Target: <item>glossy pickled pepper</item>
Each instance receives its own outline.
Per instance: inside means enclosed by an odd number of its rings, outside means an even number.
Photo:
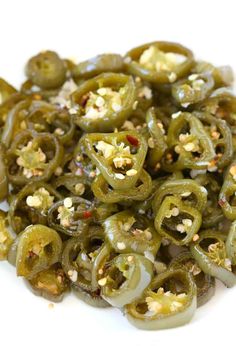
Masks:
[[[215,293],[215,280],[221,280],[228,288],[236,285],[236,98],[231,89],[233,81],[232,69],[227,66],[215,66],[207,62],[196,60],[191,50],[177,43],[160,41],[155,41],[132,49],[124,56],[113,53],[102,54],[78,63],[61,57],[55,52],[46,50],[30,58],[25,67],[26,79],[18,90],[0,77],[0,201],[9,202],[8,212],[0,210],[0,260],[6,260],[15,267],[17,276],[23,277],[31,291],[37,295],[54,302],[59,302],[71,291],[81,300],[93,307],[104,308],[111,306],[121,309],[129,322],[139,329],[156,330],[180,326],[189,322],[198,307],[208,302]]]

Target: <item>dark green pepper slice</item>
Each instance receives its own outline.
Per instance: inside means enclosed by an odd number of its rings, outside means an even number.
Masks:
[[[60,237],[56,231],[43,225],[31,225],[26,228],[20,235],[19,240],[17,247],[16,260],[16,270],[18,276],[23,276],[29,279],[33,278],[37,274],[43,270],[48,268],[55,263],[59,261],[62,249],[62,242]]]
[[[86,153],[90,158],[99,170],[108,183],[115,189],[126,189],[134,187],[141,174],[143,165],[147,151],[147,144],[144,137],[135,131],[124,131],[124,132],[104,134],[97,133],[95,134],[87,134],[83,137],[83,141]]]
[[[124,60],[126,64],[127,71],[132,74],[136,75],[143,79],[156,84],[171,83],[184,76],[187,74],[193,65],[193,54],[189,49],[176,43],[160,41],[157,41],[140,46],[133,49],[128,52]]]
[[[130,304],[125,307],[125,314],[131,324],[140,329],[149,330],[154,330],[177,327],[188,323],[192,318],[197,307],[196,290],[196,286],[192,278],[192,275],[185,270],[181,269],[176,269],[174,270],[169,270],[155,277],[149,286],[145,291],[141,298]]]
[[[26,75],[33,83],[41,88],[46,89],[53,89],[59,87],[63,84],[66,79],[66,69],[64,61],[58,56],[58,54],[52,51],[44,51],[33,57],[29,60],[26,66]]]
[[[144,257],[135,253],[128,254],[122,254],[114,258],[109,264],[106,269],[102,278],[98,282],[101,288],[101,292],[102,296],[107,302],[113,306],[118,307],[122,307],[125,305],[130,303],[139,297],[147,286],[150,284],[153,274],[153,266],[151,262]]]
[[[142,215],[134,214],[131,210],[126,210],[113,215],[105,220],[104,224],[104,228],[107,241],[108,241],[113,249],[118,253],[124,253],[135,252],[141,254],[145,256],[149,259],[153,261],[159,248],[161,244],[161,239],[155,231],[152,222]]]
[[[76,122],[85,132],[109,132],[121,126],[127,118],[131,115],[136,95],[134,82],[132,77],[122,74],[108,73],[104,73],[81,84],[75,92],[71,96],[76,115]]]
[[[118,54],[102,54],[88,60],[81,62],[74,67],[72,71],[72,77],[76,79],[86,79],[94,77],[102,73],[107,72],[122,72],[124,68],[124,64],[122,56]]]
[[[225,235],[213,230],[208,230],[201,232],[198,240],[191,244],[190,249],[193,256],[201,269],[207,274],[217,278],[223,282],[227,287],[233,287],[236,283],[236,275],[232,271],[232,264],[231,259],[227,257],[225,241],[226,239]]]

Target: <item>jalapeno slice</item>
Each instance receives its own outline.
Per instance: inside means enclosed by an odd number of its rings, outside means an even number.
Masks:
[[[83,137],[83,142],[85,147],[86,153],[91,159],[109,184],[115,189],[127,189],[133,187],[136,183],[140,176],[147,151],[147,144],[143,136],[134,131],[125,131],[123,132],[106,134],[105,139],[103,134],[88,134]]]
[[[63,156],[63,148],[55,136],[47,133],[37,133],[34,131],[26,130],[19,133],[14,140],[10,148],[6,154],[6,158],[8,166],[8,175],[10,182],[11,182],[17,185],[24,185],[28,183],[30,178],[31,181],[45,181],[49,180],[55,170],[61,163]]]
[[[155,230],[151,221],[144,216],[136,214],[129,210],[126,210],[113,215],[105,220],[104,225],[105,234],[108,241],[113,249],[118,253],[124,253],[135,252],[141,254],[145,256],[149,259],[153,261],[160,246],[161,242],[161,238],[156,234]]]
[[[16,267],[17,275],[25,277],[29,279],[33,278],[36,274],[43,270],[48,268],[55,263],[59,261],[62,249],[62,242],[60,237],[56,231],[43,225],[31,225],[24,230],[19,237],[19,241],[17,246],[16,259]]]
[[[122,254],[114,258],[105,270],[104,275],[98,282],[101,288],[102,297],[109,303],[113,306],[122,307],[127,304],[130,303],[141,295],[144,290],[149,284],[152,278],[153,273],[152,268],[152,263],[144,257],[137,254],[132,253],[128,254]]]
[[[177,327],[185,324],[189,322],[193,316],[197,306],[196,297],[196,286],[190,273],[182,269],[178,269],[174,270],[169,270],[156,276],[140,298],[125,307],[125,314],[131,324],[140,329],[154,330]]]
[[[85,132],[109,132],[122,125],[123,123],[131,114],[136,95],[135,90],[135,85],[132,77],[122,74],[108,73],[104,73],[81,84],[75,92],[71,96],[76,115],[76,122]]]
[[[129,51],[126,55],[125,60],[127,71],[132,74],[136,75],[143,79],[157,84],[172,83],[187,74],[193,65],[193,55],[191,51],[185,47],[175,43],[161,41],[157,41],[140,46]]]
[[[190,247],[191,252],[199,266],[205,273],[217,278],[223,282],[227,287],[233,287],[236,283],[236,277],[232,270],[232,263],[229,257],[227,257],[225,241],[225,235],[213,230],[206,230],[199,235],[199,239],[193,244]]]

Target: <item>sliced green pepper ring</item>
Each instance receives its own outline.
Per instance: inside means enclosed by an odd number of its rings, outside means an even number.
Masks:
[[[200,233],[198,240],[190,245],[190,249],[193,256],[196,261],[201,269],[207,274],[217,278],[224,283],[228,287],[233,287],[236,283],[236,275],[232,271],[232,264],[231,260],[226,252],[226,246],[225,244],[226,236],[216,231],[211,230],[207,230]]]
[[[104,241],[104,237],[103,232],[101,227],[93,227],[93,230],[90,229],[91,236],[87,235],[87,237],[77,238],[72,238],[67,241],[62,255],[62,262],[63,268],[66,274],[73,284],[73,285],[82,289],[88,292],[96,292],[99,288],[98,283],[92,284],[92,276],[93,264],[100,252]]]
[[[54,189],[50,185],[43,182],[32,182],[23,187],[13,198],[10,204],[8,216],[9,223],[14,231],[18,234],[25,228],[33,223],[37,223],[47,225],[47,219],[48,211],[53,204],[61,199],[61,195]]]
[[[71,96],[72,104],[75,109],[76,117],[76,122],[85,132],[110,132],[122,125],[127,118],[131,115],[136,96],[135,86],[133,78],[124,74],[108,73],[104,73],[81,84],[75,92]]]
[[[143,79],[153,83],[159,84],[172,83],[186,75],[194,64],[192,52],[184,46],[171,42],[157,41],[140,46],[133,49],[126,54],[124,61],[126,64],[126,68],[129,73],[138,76]]]
[[[141,174],[135,186],[129,189],[123,189],[115,190],[117,189],[112,189],[102,175],[103,174],[99,174],[94,180],[91,187],[94,194],[97,199],[105,203],[116,203],[124,201],[141,201],[146,200],[150,194],[152,189],[152,180],[149,174],[143,169]]]
[[[207,73],[203,74],[192,74],[188,76],[188,78],[179,81],[172,85],[172,96],[181,106],[185,108],[192,104],[198,103],[206,98],[211,92],[214,86],[214,80],[211,74]]]
[[[68,292],[70,288],[70,282],[66,276],[60,264],[57,263],[48,269],[41,271],[28,281],[29,287],[34,294],[42,297],[48,300],[55,302],[61,302],[66,292]]]
[[[33,278],[36,274],[48,268],[55,263],[59,261],[62,249],[62,242],[60,237],[56,231],[43,225],[31,225],[26,228],[19,236],[19,241],[17,246],[16,261],[16,270],[18,276],[23,276],[29,279]]]
[[[90,59],[79,63],[72,69],[72,77],[78,80],[91,78],[105,72],[122,72],[124,69],[124,64],[122,56],[118,54],[101,54]]]
[[[219,195],[219,199],[218,203],[222,209],[222,211],[226,218],[230,220],[234,221],[236,217],[236,208],[235,204],[236,200],[235,194],[236,190],[236,161],[234,160],[226,171],[222,187]]]
[[[147,152],[147,144],[145,138],[136,131],[124,131],[124,132],[104,134],[97,133],[95,134],[86,134],[81,141],[83,141],[86,153],[99,170],[108,183],[115,189],[127,189],[134,187],[142,172],[142,168]]]
[[[47,133],[38,133],[34,131],[26,130],[19,133],[15,138],[6,154],[6,158],[8,165],[8,173],[9,181],[17,185],[24,185],[31,181],[46,181],[50,179],[55,170],[61,163],[63,156],[63,148],[56,137]]]
[[[140,329],[149,330],[154,330],[177,327],[188,323],[192,318],[197,307],[196,290],[196,286],[190,273],[182,269],[170,269],[163,273],[156,276],[140,298],[125,307],[125,314],[131,324]]]
[[[163,124],[160,119],[161,117],[161,113],[159,109],[157,108],[151,107],[147,112],[146,117],[146,121],[148,128],[149,132],[151,136],[148,140],[149,147],[148,162],[152,167],[155,167],[162,157],[164,153],[167,148],[167,144],[164,136],[165,134],[165,130]]]
[[[80,196],[88,195],[89,196],[91,195],[90,191],[90,185],[89,181],[85,177],[79,176],[69,173],[66,174],[58,177],[52,182],[53,187],[63,196],[65,197],[69,195]]]
[[[88,200],[78,197],[66,197],[65,199],[57,202],[52,205],[48,212],[48,224],[54,229],[67,235],[76,237],[80,235],[89,225],[94,218],[94,207],[93,203]]]
[[[33,57],[29,60],[26,66],[26,75],[33,83],[41,88],[46,89],[53,89],[59,87],[63,84],[66,79],[66,67],[64,62],[58,55],[58,54],[52,51],[44,51]]]
[[[135,252],[143,255],[153,262],[157,252],[161,244],[161,238],[156,232],[151,221],[145,216],[136,214],[129,210],[126,210],[115,214],[106,219],[104,223],[104,229],[107,241],[108,241],[113,249],[118,253],[128,253]]]
[[[7,176],[7,172],[5,156],[5,151],[3,146],[0,142],[0,201],[5,200],[8,195],[9,189]]]
[[[6,260],[11,246],[16,236],[9,226],[9,224],[7,218],[7,213],[1,210],[0,211],[0,261],[2,260]]]
[[[8,117],[9,112],[21,101],[26,97],[20,93],[17,92],[17,93],[12,94],[7,100],[2,103],[0,103],[0,127],[3,128],[4,128],[4,126]],[[2,138],[1,138],[1,142],[6,146],[6,144]],[[2,133],[1,137],[4,135]]]
[[[209,275],[204,273],[200,268],[192,255],[189,251],[184,251],[178,255],[172,260],[170,264],[170,268],[175,269],[182,268],[190,272],[192,275],[197,288],[197,306],[199,307],[205,304],[212,298],[215,293],[215,278]]]
[[[167,171],[173,172],[175,170],[192,169],[202,170],[210,167],[216,156],[213,143],[211,139],[200,120],[197,117],[190,113],[184,112],[179,112],[174,114],[174,118],[171,120],[167,136],[167,143],[169,148],[162,160],[163,168]]]
[[[232,263],[232,265],[236,265],[236,221],[232,222],[226,241],[226,250],[227,256],[228,256]]]
[[[202,218],[201,213],[196,209],[192,207],[185,204],[180,198],[171,196],[169,197],[165,197],[156,215],[155,220],[155,227],[157,231],[160,235],[169,239],[176,245],[185,245],[191,242],[194,236],[199,230],[201,226]]]
[[[166,181],[162,184],[160,186],[156,191],[155,196],[153,200],[153,210],[156,214],[166,196],[176,196],[181,197],[182,201],[186,204],[193,207],[202,212],[206,206],[207,200],[207,192],[206,188],[202,186],[195,181],[191,179],[175,179]]]
[[[193,112],[193,114],[197,116],[201,121],[211,138],[214,146],[216,155],[215,159],[215,163],[218,168],[223,168],[228,165],[229,165],[233,157],[233,143],[231,129],[229,125],[227,124],[225,120],[219,119],[212,115],[208,113],[198,112]]]
[[[83,301],[87,304],[93,307],[100,308],[105,308],[110,307],[110,304],[102,298],[100,294],[100,290],[94,291],[87,291],[75,285],[72,285],[72,288],[74,293],[76,297]]]
[[[146,287],[150,284],[153,274],[153,266],[151,262],[144,257],[137,254],[131,253],[129,254],[122,254],[116,257],[108,264],[106,268],[103,276],[98,282],[101,288],[101,295],[107,302],[113,306],[118,307],[122,307],[127,304],[138,298],[142,293]]]

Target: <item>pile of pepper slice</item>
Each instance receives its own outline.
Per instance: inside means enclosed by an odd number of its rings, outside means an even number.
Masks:
[[[228,288],[236,285],[236,96],[232,93],[233,74],[229,66],[216,67],[210,63],[196,60],[189,49],[177,43],[157,41],[134,48],[124,56],[117,54],[103,54],[77,64],[69,59],[63,59],[54,51],[44,51],[30,58],[25,67],[26,79],[18,90],[0,78],[0,200],[9,203],[8,211],[0,210],[0,260],[6,260],[15,267],[17,276],[23,277],[33,292],[51,301],[58,302],[70,291],[91,306],[102,308],[113,306],[122,310],[130,323],[141,329],[154,330],[180,326],[190,321],[198,307],[208,302],[215,292],[215,279],[221,280]]]

